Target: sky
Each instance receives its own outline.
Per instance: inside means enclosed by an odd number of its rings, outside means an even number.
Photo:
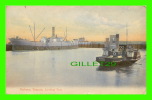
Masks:
[[[37,39],[36,41],[38,41],[43,37],[51,37],[52,33],[52,27],[55,27],[55,33],[56,33],[58,37],[64,37],[65,35],[66,29],[67,27],[67,39],[70,40],[78,38],[83,37],[88,41],[104,41],[106,40],[104,39],[109,37],[109,35],[119,34],[120,36],[120,41],[125,41],[126,39],[126,27],[128,31],[128,41],[146,41],[146,7],[142,6],[7,6],[6,19],[6,30],[7,42],[9,42],[9,38],[19,36],[19,37],[33,41],[33,39],[29,26],[30,25],[33,33],[34,27],[34,22],[35,24],[35,32],[36,38],[40,32],[41,32],[44,27],[45,29],[42,33]]]

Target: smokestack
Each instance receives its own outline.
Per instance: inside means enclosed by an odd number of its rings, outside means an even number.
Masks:
[[[116,34],[116,44],[118,50],[119,48],[119,34]]]
[[[52,27],[52,37],[55,37],[55,27]]]

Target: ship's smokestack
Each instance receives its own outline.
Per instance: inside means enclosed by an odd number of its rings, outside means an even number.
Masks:
[[[52,37],[55,37],[55,27],[52,27]]]
[[[119,34],[116,34],[116,44],[118,50],[119,48]]]

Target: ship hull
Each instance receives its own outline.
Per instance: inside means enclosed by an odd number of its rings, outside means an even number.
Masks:
[[[97,69],[97,71],[109,71],[116,70],[120,68],[129,67],[133,65],[137,60],[133,61],[126,61],[116,62],[116,66],[99,66]]]
[[[135,59],[130,59],[124,58],[126,59],[122,58],[109,58],[107,59],[103,57],[96,57],[96,61],[99,63],[103,62],[106,63],[101,65],[100,63],[100,66],[96,69],[100,71],[101,70],[105,71],[103,70],[107,71],[110,70],[108,71],[114,70],[118,68],[128,67],[133,65],[136,61],[140,59],[141,58]],[[112,63],[115,63],[115,65],[110,64]],[[107,62],[111,63],[107,65]]]
[[[74,49],[78,48],[78,45],[76,44],[71,43],[70,41],[58,42],[50,42],[48,43],[36,42],[25,40],[10,39],[10,40],[12,44],[12,49],[13,51],[24,50],[53,50],[68,49]]]
[[[13,51],[20,50],[54,50],[67,49],[75,49],[79,47],[75,46],[35,46],[21,45],[13,45],[12,48]]]

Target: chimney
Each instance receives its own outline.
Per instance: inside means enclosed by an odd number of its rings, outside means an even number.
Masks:
[[[55,27],[52,27],[52,37],[55,37]]]
[[[116,34],[116,41],[117,51],[119,48],[119,34]]]

